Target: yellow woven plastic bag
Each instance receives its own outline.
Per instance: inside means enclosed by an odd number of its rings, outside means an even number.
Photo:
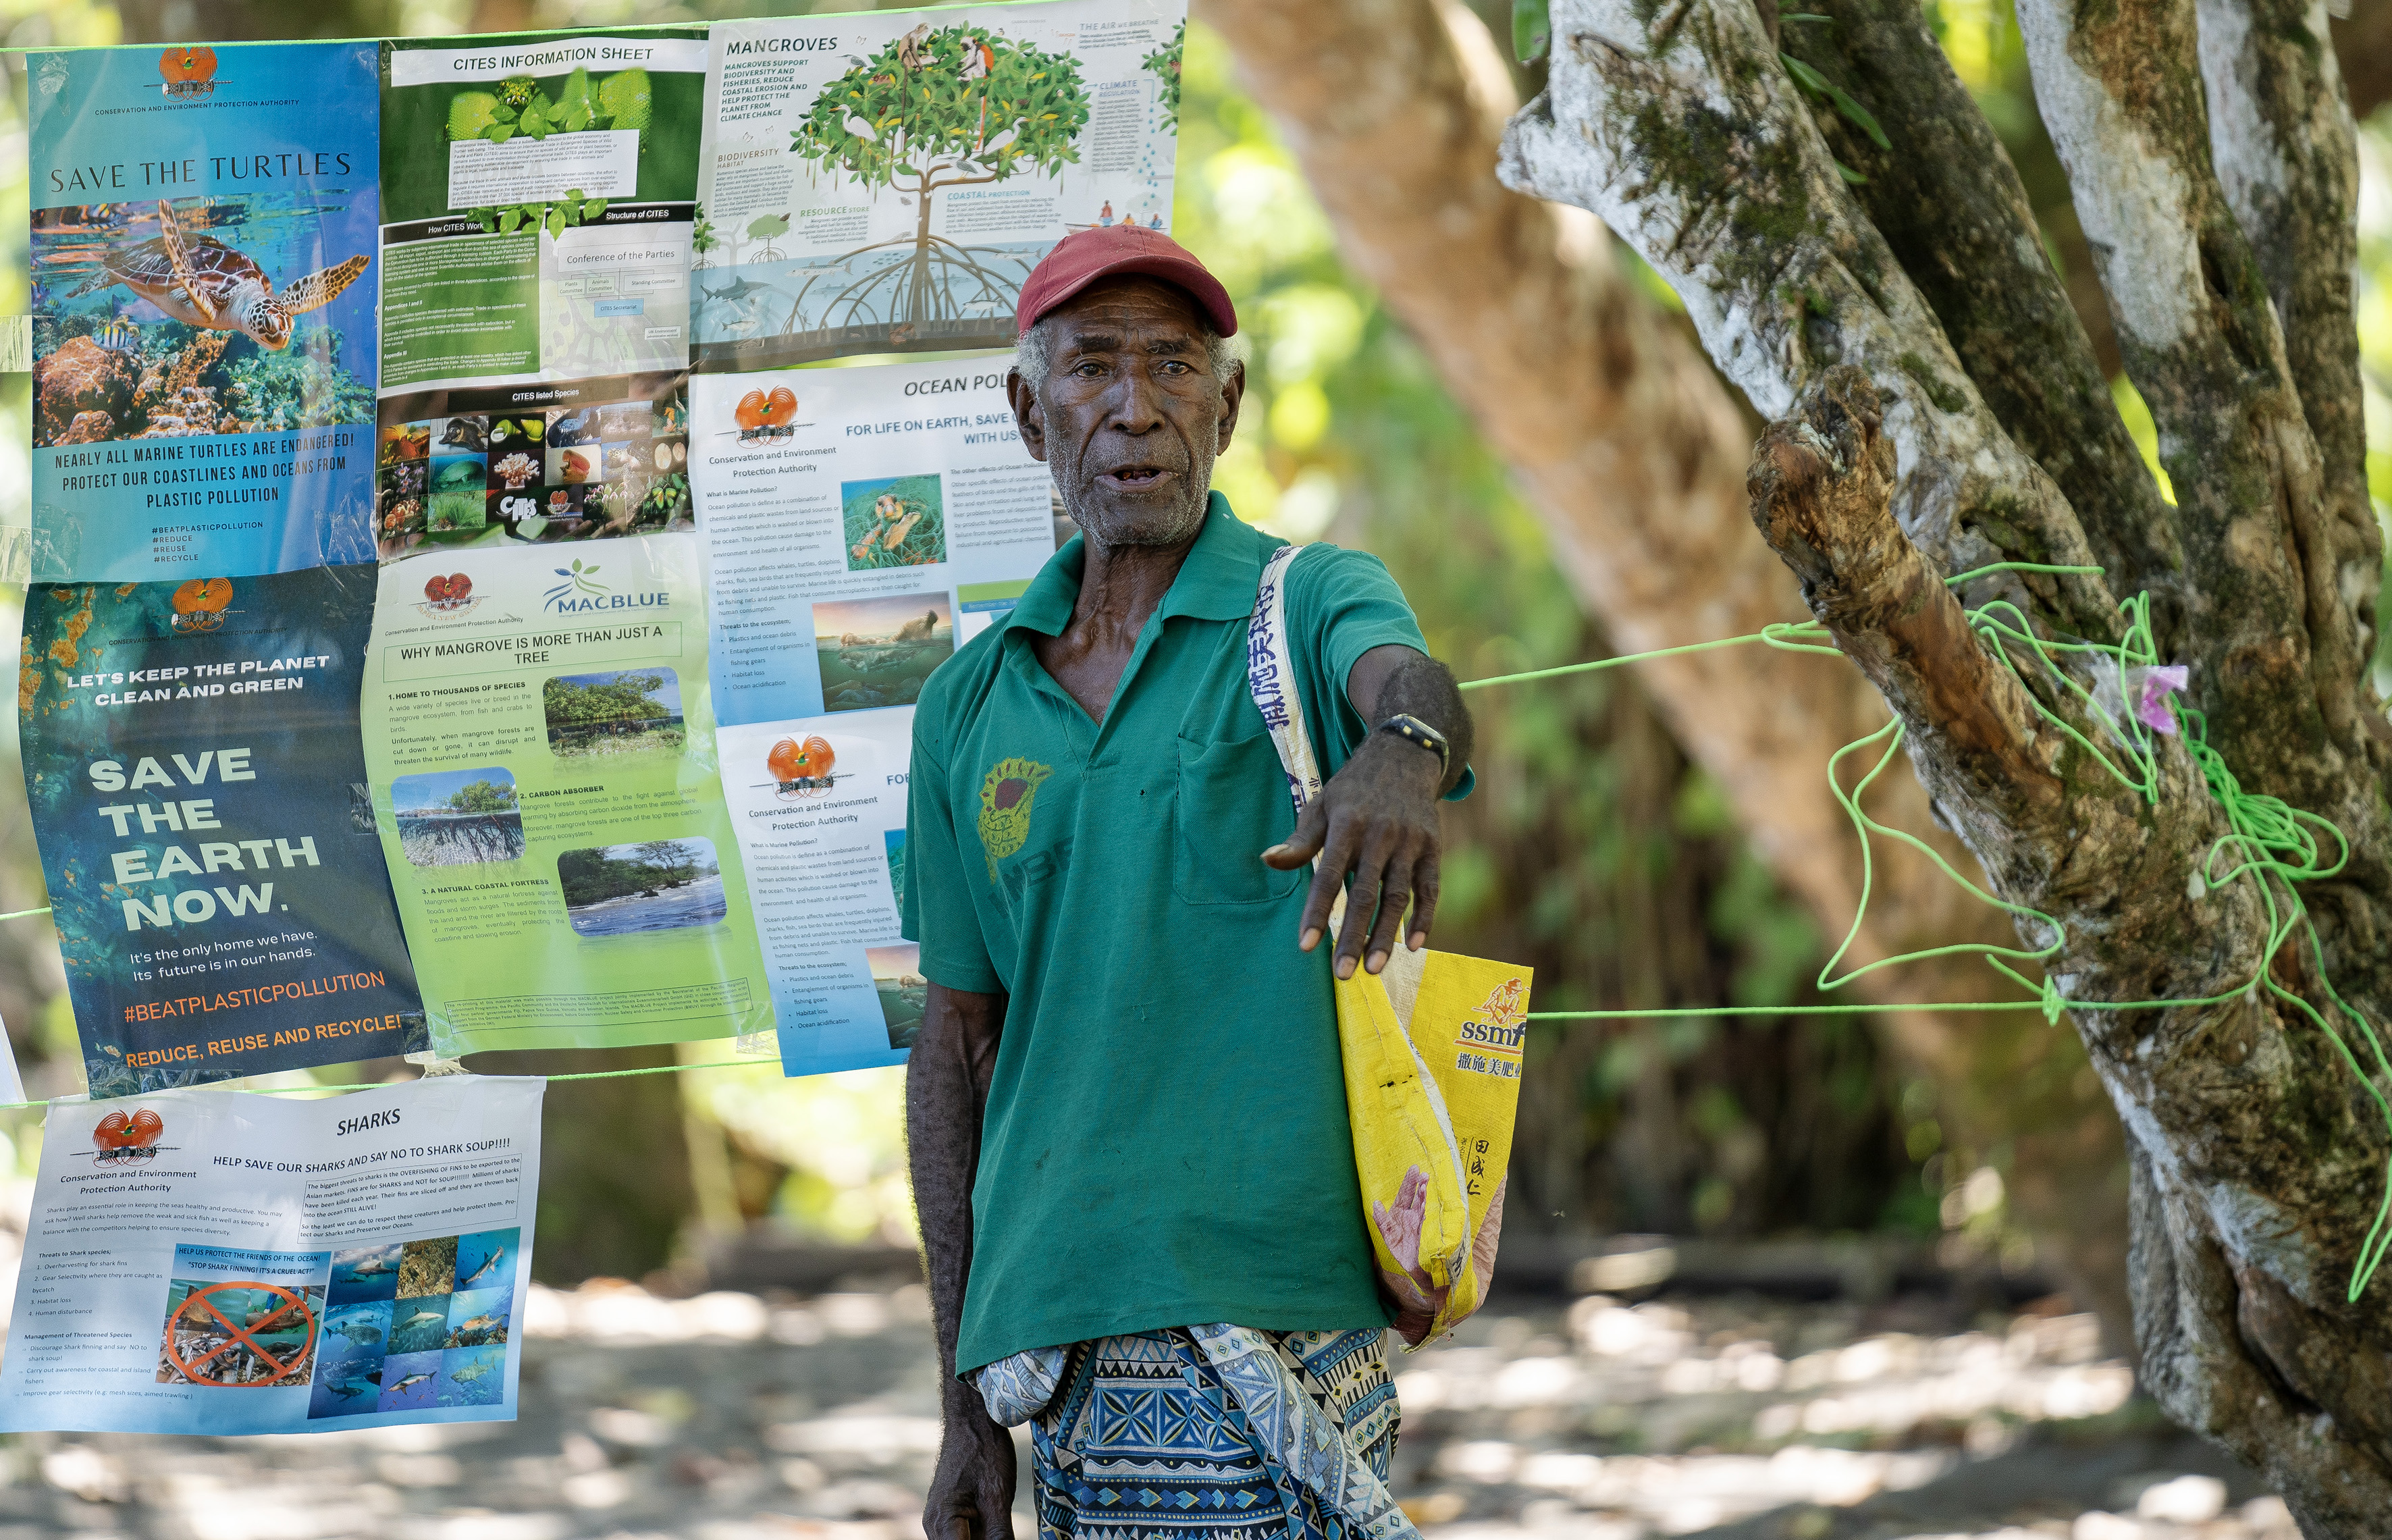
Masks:
[[[1380,975],[1361,971],[1333,985],[1348,1106],[1360,1186],[1381,1282],[1405,1316],[1406,1332],[1427,1325],[1411,1346],[1441,1337],[1482,1304],[1493,1272],[1523,1055],[1530,969],[1512,964],[1398,946]],[[1285,574],[1302,546],[1277,551],[1264,570],[1250,627],[1250,676],[1256,704],[1272,733],[1298,814],[1322,785],[1303,720],[1284,622]],[[1334,936],[1345,908],[1341,894],[1328,931]]]
[[[1429,1318],[1425,1340],[1442,1336],[1483,1303],[1494,1269],[1523,1054],[1530,969],[1447,952],[1398,949],[1380,976],[1358,973],[1335,985],[1339,1029],[1358,1168],[1382,1283],[1411,1319]]]

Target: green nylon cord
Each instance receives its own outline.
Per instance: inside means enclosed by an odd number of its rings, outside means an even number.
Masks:
[[[2299,1011],[2322,1033],[2372,1100],[2392,1137],[2392,1101],[2376,1077],[2392,1083],[2392,1059],[2369,1019],[2342,998],[2327,974],[2322,942],[2295,885],[2338,874],[2349,859],[2348,841],[2332,822],[2268,795],[2246,792],[2207,738],[2202,712],[2168,700],[2186,747],[2230,827],[2203,857],[2195,897],[2248,875],[2256,884],[2268,919],[2264,954],[2249,981],[2208,998],[2124,1001],[2071,999],[2048,978],[2031,980],[2010,963],[2047,963],[2063,949],[2066,931],[2054,916],[1996,896],[1957,870],[1931,844],[1870,816],[1860,801],[1903,747],[1907,726],[1898,718],[1832,754],[1826,769],[1830,790],[1852,825],[1862,851],[1862,888],[1852,926],[1814,981],[1821,992],[1835,990],[1882,969],[1944,957],[1974,955],[2034,997],[2024,1000],[1793,1006],[1735,1006],[1529,1012],[1528,1020],[1554,1022],[1743,1016],[1847,1015],[1920,1011],[1960,1012],[2040,1011],[2054,1024],[2063,1011],[2173,1010],[2256,999],[2260,989]],[[1998,598],[1966,612],[1972,632],[2027,685],[2021,652],[2034,659],[2038,678],[2074,696],[2086,713],[2116,740],[2124,764],[2026,688],[2034,711],[2127,789],[2156,805],[2159,785],[2156,734],[2129,705],[2121,723],[2060,664],[2061,658],[2104,656],[2122,671],[2157,662],[2147,593],[2119,606],[2127,622],[2117,644],[2041,637],[2013,601]],[[2049,939],[2027,949],[1970,942],[1914,951],[1835,972],[1863,930],[1875,885],[1874,835],[1894,840],[1919,853],[1971,895],[2018,920],[2036,923]],[[1842,657],[1824,624],[1810,621],[1774,623],[1754,633],[1465,682],[1459,688],[1472,690],[1590,672],[1632,663],[1758,643],[1782,650]],[[2270,971],[2277,955],[2304,930],[2330,1003],[2363,1039],[2375,1068],[2372,1075],[2331,1016],[2274,981]],[[2353,1269],[2346,1298],[2355,1302],[2392,1246],[2392,1158],[2387,1158],[2384,1195]],[[1983,566],[1944,580],[1951,588],[1996,572],[2098,577],[2099,567],[2006,562]],[[605,1079],[770,1063],[761,1058],[548,1076],[550,1081]],[[1883,750],[1848,791],[1840,772],[1845,759],[1880,743]],[[361,1084],[273,1088],[263,1094],[337,1093],[380,1088]],[[2332,836],[2335,857],[2324,864],[2320,835]],[[40,907],[0,916],[5,920],[49,912]],[[0,1106],[28,1108],[50,1104],[27,1101]]]

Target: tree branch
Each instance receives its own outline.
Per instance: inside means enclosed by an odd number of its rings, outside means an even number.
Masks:
[[[2363,662],[2355,616],[2342,593],[2337,520],[2324,495],[2322,462],[2307,427],[2262,272],[2211,167],[2209,122],[2197,57],[2193,0],[2128,0],[2076,11],[2069,0],[2022,0],[2018,8],[2043,116],[2072,180],[2074,201],[2100,270],[2127,367],[2160,426],[2162,454],[2180,501],[2177,524],[2196,589],[2211,601],[2185,634],[2162,644],[2198,665],[2193,686],[2215,725],[2246,750],[2238,773],[2309,806],[2337,796],[2351,754],[2363,754],[2356,690]]]
[[[1512,122],[1499,174],[1512,186],[1593,209],[1678,290],[1711,356],[1765,415],[1781,416],[1817,372],[1837,362],[1862,366],[1885,402],[1885,430],[1899,454],[1893,516],[1940,573],[2010,560],[2091,565],[2092,548],[2051,478],[2011,442],[1960,365],[1930,308],[1847,191],[1809,111],[1782,69],[1748,4],[1736,0],[1695,0],[1653,10],[1632,0],[1555,0],[1549,89]],[[2023,582],[2006,577],[1985,585],[2076,635],[2115,635],[2116,605],[2100,578]]]
[[[2197,0],[2202,65],[2210,113],[2211,157],[2225,196],[2265,275],[2283,335],[2289,374],[2322,462],[2324,535],[2336,585],[2356,625],[2358,651],[2372,652],[2375,592],[2381,577],[2382,541],[2366,484],[2366,450],[2354,297],[2358,173],[2356,138],[2334,52],[2319,25],[2323,14],[2306,0]]]
[[[1822,0],[1834,23],[1788,28],[1789,49],[1867,106],[1892,137],[1886,150],[1834,111],[1814,107],[1814,115],[1837,157],[1866,176],[1853,193],[1932,309],[1964,367],[2011,438],[2051,476],[2074,511],[2097,559],[2119,593],[2151,592],[2163,631],[2189,604],[2182,559],[2163,499],[2123,421],[2067,288],[2053,269],[2027,194],[2001,142],[1954,71],[1912,0]],[[2022,542],[1996,539],[2022,556]]]

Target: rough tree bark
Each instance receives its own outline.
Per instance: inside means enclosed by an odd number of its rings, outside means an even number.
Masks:
[[[2015,675],[1969,630],[1960,606],[2009,597],[2046,633],[2114,641],[2119,597],[2152,592],[2160,656],[2192,665],[2192,697],[2240,784],[2334,822],[2352,845],[2340,874],[2305,887],[2328,971],[2346,999],[2381,1024],[2392,999],[2392,817],[2382,787],[2392,762],[2365,670],[2381,555],[2358,474],[2356,341],[2350,323],[2353,132],[2321,8],[2260,0],[2021,0],[2039,106],[2069,170],[2128,368],[2153,411],[2179,505],[2162,504],[2124,471],[2115,427],[2089,404],[2086,353],[2002,159],[1933,48],[1912,0],[1828,0],[1820,66],[1866,89],[1902,164],[1864,153],[1840,119],[1823,124],[1788,76],[1750,0],[1557,0],[1550,89],[1514,120],[1502,173],[1511,185],[1595,210],[1684,294],[1711,356],[1774,417],[1750,470],[1751,514],[1845,651],[1908,726],[1911,757],[1937,808],[2006,898],[2057,917],[2066,934],[2051,975],[2072,1001],[2230,999],[2226,1004],[2070,1013],[2126,1125],[2135,1172],[2135,1305],[2145,1381],[2170,1413],[2264,1470],[2312,1535],[2375,1535],[2392,1507],[2392,1345],[2380,1281],[2354,1306],[2344,1294],[2385,1188],[2387,1138],[2361,1084],[2298,1011],[2250,984],[2267,954],[2268,909],[2257,880],[2195,881],[2228,822],[2180,741],[2164,742],[2155,803],[2124,788],[2034,708],[2100,733],[2035,664]],[[2105,576],[1981,578],[1956,596],[1942,580],[1994,561],[2087,562]],[[2277,953],[2273,983],[2331,1010],[2308,951]],[[1848,189],[1837,157],[1871,178]]]
[[[1483,25],[1454,0],[1199,0],[1194,12],[1231,43],[1241,81],[1280,124],[1340,235],[1341,250],[1435,361],[1446,385],[1516,472],[1571,583],[1620,650],[1652,650],[1744,633],[1802,614],[1794,586],[1748,529],[1743,480],[1751,435],[1709,366],[1608,256],[1599,226],[1566,223],[1577,212],[1502,188],[1489,176],[1514,98],[1508,72]],[[2125,1191],[2098,1185],[2120,1166],[2120,1135],[2066,1033],[2030,1014],[1942,1016],[1924,1011],[1890,1017],[1897,1048],[1938,1082],[1946,1115],[1977,1147],[2008,1146],[2011,1210],[2077,1299],[2126,1333]],[[1822,768],[1834,749],[1880,725],[1885,708],[1864,680],[1818,659],[1747,647],[1639,664],[1640,678],[1686,750],[1726,787],[1757,849],[1830,934],[1840,934],[1858,904],[1858,868],[1850,825],[1828,793]],[[1882,851],[1874,910],[1853,955],[1865,960],[1961,940],[2007,940],[1998,917],[1964,898],[1924,860],[1898,848]],[[1870,977],[1862,993],[1883,1001],[1985,998],[1982,970],[1929,964]],[[1965,860],[1958,843],[1933,829],[1925,794],[1906,774],[1884,782],[1878,812]],[[2151,487],[2097,372],[2080,391],[2097,398],[2133,477]]]

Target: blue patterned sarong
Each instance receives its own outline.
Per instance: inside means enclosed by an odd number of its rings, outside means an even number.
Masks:
[[[1040,1540],[1419,1540],[1385,1485],[1399,1418],[1378,1330],[1278,1333],[1218,1325],[1118,1336],[1018,1354],[973,1376],[996,1421],[1031,1425]]]

